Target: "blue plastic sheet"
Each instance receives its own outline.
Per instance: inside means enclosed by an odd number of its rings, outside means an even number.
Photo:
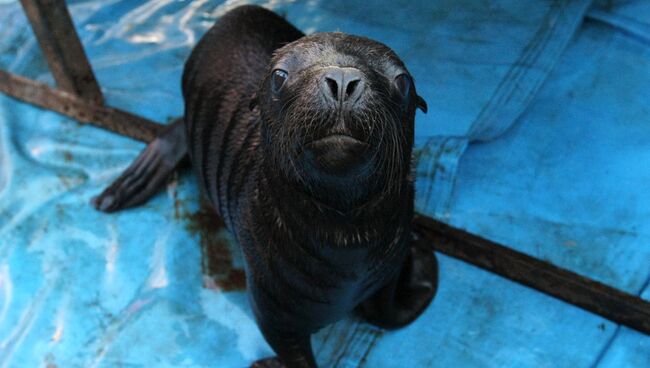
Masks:
[[[646,1],[528,0],[468,1],[311,1],[255,1],[281,13],[307,33],[337,30],[378,39],[397,50],[415,77],[419,93],[429,102],[429,115],[417,115],[417,210],[649,299],[650,291],[649,195],[650,163],[650,4]],[[163,193],[141,207],[111,215],[95,212],[87,202],[123,170],[144,145],[0,95],[0,367],[241,367],[272,353],[254,324],[241,283],[241,253],[225,231],[210,235],[204,229],[215,222],[201,208],[196,182],[188,172],[180,172]],[[441,279],[438,296],[422,317],[402,330],[387,332],[350,317],[321,331],[314,339],[316,356],[322,367],[650,367],[650,338],[517,284],[439,254]],[[243,1],[81,1],[69,1],[75,23],[108,103],[163,123],[183,114],[179,74],[192,46],[217,18]],[[53,83],[28,24],[17,1],[0,0],[0,67],[38,80]]]

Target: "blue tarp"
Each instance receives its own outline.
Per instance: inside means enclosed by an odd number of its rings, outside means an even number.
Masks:
[[[380,40],[396,50],[414,75],[419,93],[429,102],[429,115],[417,115],[417,209],[429,215],[650,300],[650,102],[650,1],[528,0],[466,1],[462,0],[416,1],[271,0],[254,2],[279,12],[307,33],[338,30]],[[111,215],[95,212],[87,203],[137,156],[142,144],[0,96],[0,367],[241,367],[272,353],[254,324],[241,281],[241,253],[224,231],[214,235],[206,232],[214,220],[201,209],[196,182],[190,172],[180,172],[163,193],[141,207]],[[421,318],[406,328],[386,333],[351,316],[321,331],[314,339],[318,362],[324,367],[650,367],[650,337],[441,254],[439,294]],[[80,0],[68,2],[75,24],[109,104],[166,123],[183,112],[179,81],[183,63],[196,41],[223,13],[245,1]],[[0,68],[53,84],[40,51],[17,1],[0,0]]]

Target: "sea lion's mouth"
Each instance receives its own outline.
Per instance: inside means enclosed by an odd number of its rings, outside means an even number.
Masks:
[[[343,134],[332,134],[312,141],[304,145],[303,154],[313,167],[328,174],[338,176],[346,176],[356,174],[361,174],[360,170],[363,168],[370,158],[370,145],[351,136]]]
[[[349,135],[336,133],[338,134],[333,134],[320,138],[311,141],[305,144],[305,148],[316,145],[316,146],[331,145],[329,144],[338,145],[356,145],[360,146],[369,147],[369,144],[361,141]]]

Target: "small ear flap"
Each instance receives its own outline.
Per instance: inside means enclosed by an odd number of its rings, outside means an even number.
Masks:
[[[258,104],[258,100],[257,93],[255,93],[251,96],[249,104],[249,109],[252,111]]]
[[[416,107],[418,108],[426,114],[428,110],[428,107],[426,102],[423,98],[418,95],[416,95]]]

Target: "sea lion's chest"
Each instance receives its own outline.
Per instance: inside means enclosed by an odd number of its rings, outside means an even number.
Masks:
[[[348,228],[336,229],[328,228],[326,233],[313,224],[320,220],[314,213],[298,213],[284,214],[279,218],[273,215],[273,208],[261,209],[253,205],[250,210],[242,206],[242,221],[234,230],[245,254],[248,281],[255,311],[260,320],[277,320],[295,329],[314,331],[325,325],[341,318],[370,296],[389,279],[395,276],[406,255],[406,230],[396,225],[379,229],[359,227],[359,231],[352,231]]]

